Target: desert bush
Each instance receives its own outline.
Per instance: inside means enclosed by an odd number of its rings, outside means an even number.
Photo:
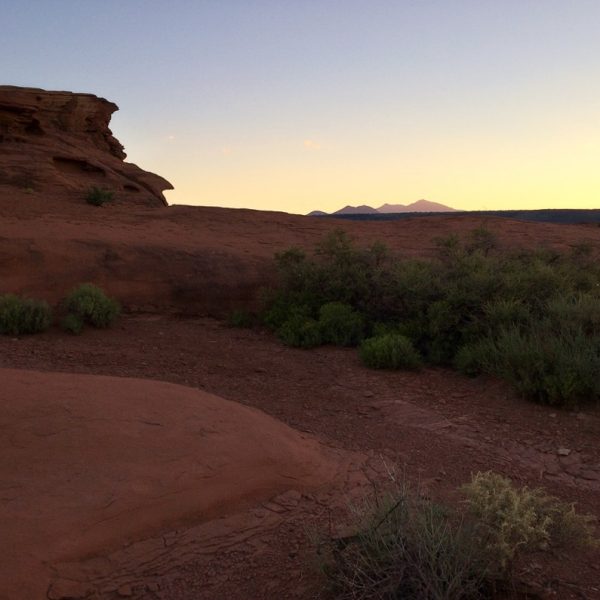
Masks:
[[[486,333],[497,333],[501,330],[510,327],[522,327],[530,324],[531,316],[529,308],[523,301],[513,298],[500,298],[485,303],[483,306],[483,318],[482,320],[485,324]]]
[[[364,340],[360,347],[360,357],[365,365],[372,368],[387,369],[418,369],[422,364],[422,360],[419,354],[415,349],[410,339],[400,334],[390,333],[385,335],[369,338]]]
[[[502,330],[496,338],[485,338],[462,349],[456,362],[460,369],[467,373],[484,372],[509,381],[520,393],[539,402],[556,406],[573,407],[600,399],[600,338],[590,339],[577,330],[554,331],[549,325],[541,323],[536,329],[523,332],[514,327]],[[469,355],[473,358],[470,362]]]
[[[85,198],[87,203],[96,206],[101,206],[107,202],[113,201],[115,192],[94,186],[87,191]]]
[[[593,517],[577,514],[573,505],[567,504],[539,489],[531,489],[527,487],[515,488],[509,479],[492,472],[476,473],[469,484],[462,487],[469,512],[474,517],[478,530],[478,536],[483,540],[492,565],[501,572],[507,572],[516,558],[527,552],[547,549],[553,546],[578,545],[589,545],[598,543],[594,538]]]
[[[336,599],[370,600],[374,598],[396,600],[412,599],[463,600],[479,598],[485,583],[487,564],[469,524],[456,520],[452,511],[423,499],[405,487],[367,500],[360,506],[351,508],[352,534],[341,538],[330,537],[320,541],[318,546],[322,569],[328,586]]]
[[[321,307],[319,313],[319,324],[323,343],[330,343],[341,346],[350,346],[357,345],[362,338],[364,330],[364,321],[361,315],[352,309],[349,305],[339,302],[330,302]]]
[[[482,252],[485,256],[498,248],[498,240],[496,235],[484,226],[480,226],[470,232],[468,242],[466,248],[468,252],[472,253],[477,252]]]
[[[0,295],[0,334],[11,335],[32,334],[42,332],[48,329],[52,323],[52,312],[47,302],[22,297],[11,294]]]
[[[403,485],[394,484],[391,491],[365,500],[361,505],[351,507],[348,535],[337,537],[330,534],[316,541],[321,566],[330,590],[336,599],[439,600],[465,600],[496,596],[494,592],[511,588],[513,563],[534,552],[580,545],[595,545],[593,518],[576,512],[573,506],[565,503],[539,489],[517,488],[507,479],[494,472],[475,474],[469,483],[460,489],[467,500],[455,509],[435,503]]]
[[[292,330],[306,329],[311,343],[315,345],[314,324],[309,320],[305,328],[295,316],[300,309],[311,320],[320,320],[320,307],[334,303],[338,311],[362,315],[365,334],[377,337],[374,329],[385,327],[392,333],[405,336],[428,364],[453,365],[472,375],[484,372],[508,379],[523,395],[558,406],[572,406],[597,399],[598,378],[592,374],[597,367],[600,332],[600,262],[586,251],[561,254],[551,249],[531,251],[500,252],[493,234],[481,227],[461,239],[454,235],[438,241],[438,257],[428,260],[403,259],[393,256],[381,243],[360,250],[343,231],[333,232],[320,243],[312,255],[294,248],[276,255],[280,284],[271,294],[261,317],[265,324],[277,332],[291,319],[284,332],[285,339],[293,339]],[[355,344],[359,335],[350,342],[339,332],[332,334],[333,325],[322,328],[322,342]]]
[[[557,330],[566,328],[576,329],[580,329],[584,335],[591,336],[600,336],[600,297],[598,294],[594,295],[588,292],[559,296],[550,300],[547,304],[547,314],[549,319]]]
[[[78,335],[82,332],[84,327],[84,323],[83,318],[79,315],[71,313],[65,315],[61,321],[61,325],[62,329],[74,335]]]
[[[80,285],[71,291],[65,300],[64,304],[67,312],[72,314],[80,318],[82,322],[100,328],[105,328],[110,326],[118,316],[120,312],[120,307],[117,301],[109,297],[98,287],[89,283]]]
[[[322,344],[321,330],[318,321],[309,316],[306,311],[298,309],[278,328],[277,335],[286,345],[303,348],[312,348]]]

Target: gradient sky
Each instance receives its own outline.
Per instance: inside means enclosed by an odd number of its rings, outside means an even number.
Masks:
[[[0,83],[95,93],[116,102],[121,110],[113,116],[112,131],[125,146],[129,160],[170,180],[176,189],[166,194],[170,203],[259,208],[304,213],[314,209],[333,211],[346,204],[410,203],[422,197],[463,209],[555,208],[600,208],[600,0],[1,0]]]

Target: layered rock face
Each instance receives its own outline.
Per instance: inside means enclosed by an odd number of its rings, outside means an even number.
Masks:
[[[7,86],[0,86],[0,193],[12,188],[30,192],[51,194],[53,198],[82,202],[87,191],[93,186],[113,191],[115,203],[165,207],[167,203],[162,192],[173,187],[169,182],[157,175],[144,171],[134,164],[124,162],[126,155],[122,146],[109,129],[110,116],[118,109],[117,105],[94,95]]]

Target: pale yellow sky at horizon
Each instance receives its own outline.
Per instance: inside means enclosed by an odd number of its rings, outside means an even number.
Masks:
[[[169,203],[239,207],[306,213],[316,209],[332,212],[348,204],[410,203],[423,198],[461,209],[600,208],[600,0],[507,0],[500,2],[473,0],[300,0],[229,0],[222,2],[131,0],[127,2],[56,0],[52,2],[14,2],[3,17],[3,41],[8,51],[0,56],[4,83],[99,94],[120,106],[110,125],[132,162],[171,181],[176,190],[166,193]]]

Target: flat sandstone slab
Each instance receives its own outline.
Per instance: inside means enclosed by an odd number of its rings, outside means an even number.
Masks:
[[[200,523],[258,502],[290,488],[299,489],[321,485],[334,477],[339,467],[339,457],[313,439],[298,432],[259,411],[192,388],[152,380],[0,369],[0,532],[0,598],[45,598],[53,563],[72,562],[106,552],[176,526]]]

